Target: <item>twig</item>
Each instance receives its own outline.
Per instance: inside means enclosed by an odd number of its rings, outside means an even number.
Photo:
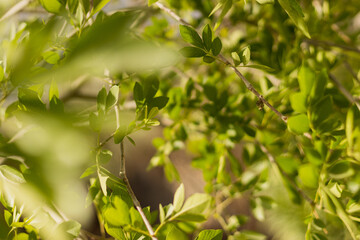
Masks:
[[[23,0],[21,1],[16,4],[11,8],[0,18],[0,22],[1,22],[10,17],[14,15],[20,11],[24,8],[29,4],[31,0]]]
[[[315,206],[315,202],[301,189],[294,183],[292,178],[282,169],[276,161],[274,157],[268,150],[264,145],[257,141],[256,142],[260,148],[267,156],[270,162],[276,166],[284,177],[288,180],[291,185],[295,188],[298,193],[302,195],[305,200],[308,201],[311,206]]]
[[[220,54],[219,57],[224,64],[230,66],[234,71],[240,78],[243,82],[249,91],[250,91],[262,102],[266,105],[286,123],[288,118],[281,113],[266,100],[253,86],[239,70],[227,60],[224,56]]]
[[[119,173],[120,177],[124,182],[125,183],[130,196],[134,204],[134,205],[140,214],[147,229],[152,239],[153,240],[158,240],[155,235],[152,227],[143,211],[141,206],[132,189],[125,172],[125,168],[124,167],[123,172],[121,172]],[[121,155],[121,164],[124,164],[125,167],[125,165],[124,150],[123,142],[120,143]]]
[[[346,88],[342,85],[340,81],[338,81],[334,75],[329,73],[329,77],[331,80],[336,86],[340,91],[347,99],[350,103],[355,104],[360,111],[360,105],[359,101],[356,100]]]
[[[138,211],[149,233],[152,240],[158,240],[154,233],[154,231],[145,214],[143,211],[139,201],[138,200],[132,189],[129,181],[126,175],[125,161],[124,148],[124,144],[122,140],[120,143],[120,165],[119,176],[121,180],[123,180],[134,205]],[[119,128],[121,123],[120,122],[120,115],[119,117],[120,112],[120,108],[118,104],[116,104],[115,108],[116,120],[117,128]],[[105,142],[109,139],[111,139],[111,135]]]
[[[334,43],[327,41],[320,40],[314,39],[305,39],[304,41],[312,45],[317,46],[331,47],[335,47],[348,51],[354,52],[360,54],[360,49],[351,46]]]
[[[355,80],[359,83],[360,83],[360,79],[359,78],[351,66],[347,60],[344,60],[344,64],[345,66],[351,74]]]
[[[173,11],[170,9],[166,7],[161,3],[159,2],[154,3],[162,10],[169,14],[172,17],[177,21],[181,23],[190,27],[192,27],[191,24],[186,21],[179,16]]]
[[[252,85],[238,69],[227,60],[224,56],[220,54],[218,59],[226,65],[231,67],[244,83],[248,89],[249,90],[264,104],[268,106],[272,111],[280,117],[282,121],[287,122],[287,117],[282,114],[265,99]],[[192,27],[191,24],[186,21],[179,16],[173,11],[162,4],[158,2],[154,3],[162,10],[163,10],[176,20],[182,24]]]

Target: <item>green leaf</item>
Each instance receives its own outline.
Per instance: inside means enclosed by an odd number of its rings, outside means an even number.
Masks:
[[[37,92],[34,91],[30,89],[20,88],[18,90],[18,98],[20,103],[24,106],[26,110],[31,111],[37,112],[46,110],[46,106],[45,105],[41,100]]]
[[[289,117],[289,118],[287,122],[288,128],[289,131],[295,134],[299,135],[309,131],[309,122],[308,117],[304,114],[300,114],[295,116]]]
[[[113,226],[109,224],[106,221],[105,223],[105,228],[107,233],[116,239],[122,240],[126,239],[126,237],[124,233],[124,230],[122,228],[115,226]]]
[[[195,58],[202,57],[206,55],[206,52],[203,50],[199,48],[195,47],[185,47],[179,50],[181,54],[185,57],[190,58]]]
[[[311,38],[310,34],[309,34],[307,26],[304,20],[304,15],[302,10],[300,6],[296,0],[278,0],[279,3],[283,9],[284,9],[291,19],[299,29],[303,32],[306,37]]]
[[[180,216],[186,214],[190,213],[193,214],[202,214],[209,206],[211,199],[212,198],[208,195],[207,194],[195,193],[186,200],[185,203],[180,211],[175,214],[172,218],[173,219],[175,219]]]
[[[0,66],[0,81],[1,83],[4,79],[4,70],[2,66]]]
[[[118,144],[123,141],[123,140],[127,134],[127,127],[123,125],[122,125],[115,131],[114,138],[114,143],[117,144]]]
[[[159,0],[148,0],[148,6],[150,6],[158,1]]]
[[[326,95],[315,104],[314,105],[310,107],[310,120],[312,124],[313,124],[315,128],[318,128],[320,124],[329,118],[333,112],[333,103],[330,95]]]
[[[5,209],[4,212],[4,217],[6,224],[10,227],[12,223],[13,219],[13,217],[12,213]]]
[[[216,37],[213,41],[212,43],[211,50],[214,56],[216,56],[220,54],[222,47],[222,43],[219,37]]]
[[[91,128],[95,131],[99,132],[101,131],[104,120],[104,116],[101,112],[97,114],[94,113],[90,113],[89,118],[89,123]]]
[[[184,202],[185,197],[185,193],[184,186],[185,185],[181,184],[180,185],[176,191],[174,195],[173,204],[175,213],[176,212],[178,212],[181,208]]]
[[[242,49],[240,57],[241,61],[241,63],[242,61],[244,65],[247,65],[250,60],[251,53],[250,51],[250,47],[248,46],[246,47],[243,49]]]
[[[160,97],[156,97],[151,100],[150,105],[151,105],[151,109],[155,107],[157,107],[159,110],[165,107],[167,104],[169,100],[169,98],[164,96],[158,96]]]
[[[76,221],[72,220],[67,221],[63,222],[59,225],[59,227],[62,231],[67,233],[71,235],[73,237],[77,237],[79,235],[81,228],[81,224]]]
[[[185,41],[199,48],[203,49],[204,47],[203,43],[198,33],[191,27],[184,25],[180,25],[180,33],[184,41]]]
[[[136,143],[135,142],[131,137],[127,136],[126,137],[133,146],[136,146]]]
[[[295,111],[299,113],[306,113],[307,111],[307,95],[302,92],[296,92],[298,93],[291,94],[290,97],[290,101],[291,105],[294,110]]]
[[[107,93],[105,87],[104,87],[98,92],[97,99],[97,110],[100,111],[105,112],[106,104]]]
[[[328,172],[330,176],[331,177],[335,179],[341,179],[350,177],[354,175],[355,173],[354,169],[352,168],[349,162],[345,160],[340,160],[342,161],[337,161],[337,162],[333,164],[328,168]]]
[[[111,160],[112,156],[112,152],[109,150],[101,150],[98,157],[98,162],[101,164],[105,164],[107,163]]]
[[[321,99],[324,93],[328,79],[328,75],[326,69],[323,69],[320,73],[316,74],[315,81],[311,90],[310,94],[310,98],[312,102],[316,102],[317,100]]]
[[[60,1],[56,0],[40,0],[41,5],[46,9],[44,10],[46,10],[51,13],[56,13],[54,14],[60,13],[60,11],[62,8],[63,7]]]
[[[59,61],[60,57],[57,52],[52,51],[49,51],[42,53],[42,56],[45,61],[50,64],[55,64]]]
[[[159,204],[159,215],[160,223],[163,223],[165,220],[165,211],[162,205],[163,204]]]
[[[97,171],[97,165],[93,165],[89,167],[88,167],[80,177],[80,178],[84,178],[91,175]]]
[[[100,170],[98,166],[97,173],[98,173],[98,177],[101,189],[104,195],[107,196],[107,183],[106,185],[108,178],[109,180],[109,176]]]
[[[174,225],[173,225],[169,232],[168,233],[166,237],[166,240],[188,240],[188,238],[187,234],[182,231]]]
[[[51,81],[49,92],[49,99],[51,100],[54,96],[58,98],[59,98],[59,93],[57,85],[55,81],[53,81],[55,80]]]
[[[49,104],[49,108],[51,112],[58,113],[64,113],[64,105],[62,101],[58,98],[55,96],[54,95],[51,99],[51,100]]]
[[[274,2],[274,0],[257,0],[255,1],[262,5],[265,4],[273,4]]]
[[[110,88],[112,89],[110,89],[106,99],[106,110],[108,110],[116,104],[118,100],[119,91],[119,87],[116,85],[115,85]]]
[[[211,63],[215,61],[215,58],[214,58],[210,56],[204,56],[203,59],[204,62],[207,63]]]
[[[173,163],[171,161],[167,161],[165,162],[164,171],[165,175],[168,181],[171,182],[175,180],[179,180],[180,178],[179,174]]]
[[[156,75],[151,75],[144,81],[143,85],[144,93],[144,97],[149,100],[149,99],[153,98],[156,94],[159,88],[159,84],[160,84],[159,80]]]
[[[209,15],[209,18],[211,16],[218,10],[223,6],[224,2],[225,1],[221,1],[217,3],[217,4],[213,9]]]
[[[298,80],[301,92],[306,95],[309,95],[312,89],[313,85],[315,81],[315,74],[313,70],[305,63],[303,63],[298,73]]]
[[[26,182],[22,174],[17,170],[9,166],[5,165],[0,165],[0,174],[6,179],[12,182],[17,183],[24,183]]]
[[[214,102],[217,100],[217,89],[214,85],[208,84],[207,84],[203,86],[205,96],[210,100]]]
[[[148,114],[148,119],[151,119],[155,117],[159,112],[159,111],[158,107],[153,107]]]
[[[98,12],[109,2],[111,1],[109,0],[94,0],[94,7],[92,13],[93,14],[97,13]]]
[[[241,62],[241,60],[239,54],[236,52],[232,52],[231,55],[232,58],[235,66],[238,66]]]
[[[195,240],[222,240],[223,233],[221,229],[220,231],[219,229],[217,230],[204,230],[200,232],[198,236],[197,236]]]
[[[299,173],[299,177],[304,186],[308,187],[309,188],[316,188],[318,187],[318,183],[319,173],[317,168],[311,164],[304,164],[300,166],[298,171]]]
[[[206,50],[210,51],[212,43],[212,32],[211,28],[209,24],[207,24],[204,28],[202,33],[202,37],[204,45],[206,49]]]
[[[120,227],[131,223],[129,208],[129,207],[125,201],[120,198],[120,197],[115,195],[112,199],[111,203],[107,205],[103,213],[104,218],[107,223],[113,226]]]
[[[340,186],[337,182],[332,182],[328,184],[327,187],[330,191],[335,197],[340,198],[342,194],[343,189]]]
[[[134,86],[133,92],[134,100],[136,101],[136,105],[137,104],[145,99],[144,98],[143,88],[137,81]]]
[[[291,157],[280,156],[276,158],[276,162],[278,163],[282,170],[289,174],[295,174],[299,166],[299,162],[297,162],[295,158]]]

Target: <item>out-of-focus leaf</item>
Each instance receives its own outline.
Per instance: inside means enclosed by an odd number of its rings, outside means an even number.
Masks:
[[[328,171],[330,176],[335,179],[341,179],[349,177],[355,174],[355,172],[353,168],[351,167],[349,162],[345,160],[341,161],[339,161],[329,167]]]
[[[185,193],[184,186],[185,185],[181,184],[176,191],[174,197],[173,201],[174,211],[177,212],[180,210],[184,202],[185,197]]]
[[[299,113],[306,113],[307,111],[307,95],[302,92],[296,92],[298,93],[291,94],[290,97],[290,101],[291,105],[294,110],[295,111]]]
[[[232,58],[235,66],[238,66],[241,62],[241,60],[239,54],[236,52],[232,52],[231,55]]]
[[[159,0],[148,0],[148,6],[150,6],[158,1]]]
[[[317,168],[311,164],[304,164],[300,166],[298,172],[299,170],[299,177],[304,186],[311,188],[316,188],[318,187],[318,183],[319,173]]]
[[[174,225],[173,225],[170,230],[166,237],[166,240],[188,240],[188,238],[187,234],[182,231]]]
[[[203,50],[199,48],[195,47],[185,47],[181,49],[180,48],[180,53],[185,57],[189,58],[193,58],[202,57],[206,55],[206,52]]]
[[[109,2],[111,1],[109,0],[94,0],[93,4],[94,8],[93,9],[92,14],[94,14],[98,12]]]
[[[210,56],[204,56],[203,59],[204,62],[207,63],[211,63],[215,61],[215,58],[214,58]]]
[[[42,54],[42,56],[47,63],[51,64],[55,64],[59,61],[60,57],[57,52],[51,51],[47,51]]]
[[[0,165],[0,172],[3,177],[8,180],[15,183],[25,183],[25,180],[22,174],[17,170],[9,166],[5,165]]]
[[[298,28],[303,32],[306,37],[311,38],[306,24],[304,20],[304,15],[302,10],[299,4],[296,0],[278,0],[281,6],[286,12]]]
[[[112,87],[110,88],[112,89],[110,89],[106,99],[106,110],[108,110],[116,104],[118,100],[119,91],[119,87],[116,85]]]
[[[289,116],[288,123],[287,121],[289,131],[295,134],[302,134],[308,131],[309,131],[309,122],[308,118],[305,114],[302,114],[290,117]]]
[[[313,70],[305,63],[303,63],[298,73],[298,80],[301,92],[306,95],[309,95],[312,89],[313,85],[315,81],[315,74]]]
[[[223,234],[222,230],[204,230],[199,233],[195,240],[221,240],[223,235]]]
[[[131,224],[130,214],[129,212],[129,208],[126,202],[122,200],[119,196],[114,196],[112,199],[111,203],[107,205],[103,213],[104,218],[107,223],[113,226],[115,226],[119,227],[127,224]]]
[[[244,49],[242,49],[240,57],[242,62],[243,62],[244,65],[247,65],[250,60],[250,54],[251,56],[250,47],[249,46],[245,47]]]
[[[100,111],[105,112],[106,105],[107,93],[105,87],[104,87],[98,92],[97,99],[97,110]]]
[[[76,221],[72,220],[70,220],[68,221],[62,222],[59,226],[60,229],[65,232],[69,234],[73,237],[77,237],[79,235],[81,228],[81,224]]]
[[[159,80],[156,75],[152,75],[148,77],[143,84],[143,92],[144,96],[146,99],[150,99],[154,97],[156,94],[159,88]]]
[[[259,4],[263,5],[264,4],[273,4],[274,2],[274,0],[256,0]]]
[[[49,12],[52,13],[60,13],[60,11],[62,8],[63,7],[60,1],[56,0],[40,0],[41,5]]]
[[[45,111],[46,107],[39,97],[38,93],[32,90],[24,88],[19,88],[18,91],[18,96],[19,102],[27,109],[25,110],[37,112],[41,111]]]

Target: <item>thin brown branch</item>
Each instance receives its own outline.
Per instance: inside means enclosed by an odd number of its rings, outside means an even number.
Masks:
[[[352,52],[359,53],[360,55],[360,49],[351,46],[339,44],[327,41],[314,39],[305,39],[304,41],[308,43],[309,44],[316,46],[320,46],[329,48],[332,47],[336,47],[342,49],[346,51],[350,51]]]
[[[346,68],[357,82],[360,83],[360,79],[359,78],[353,69],[350,64],[347,60],[344,60],[344,64]]]
[[[139,212],[148,231],[152,239],[153,240],[158,240],[154,233],[154,231],[145,214],[143,211],[141,206],[132,189],[125,172],[125,168],[119,171],[121,172],[119,173],[120,177],[124,182],[125,183],[130,196],[133,202],[135,207],[138,211]],[[125,164],[124,149],[123,142],[120,143],[121,157],[121,164],[124,164],[123,166],[120,166],[120,168],[125,167]]]
[[[219,57],[220,61],[224,63],[226,65],[232,68],[234,71],[243,82],[246,86],[261,102],[267,106],[276,114],[280,117],[282,121],[287,122],[287,117],[285,116],[281,113],[266,100],[253,86],[238,69],[227,60],[224,56],[220,54]],[[158,2],[154,3],[162,10],[169,14],[172,17],[177,21],[182,24],[192,27],[191,24],[186,21],[179,16],[173,11],[162,4]]]
[[[256,142],[260,148],[267,156],[270,162],[271,163],[275,165],[279,170],[281,173],[296,190],[299,194],[301,194],[306,201],[312,206],[315,206],[315,202],[300,188],[299,188],[293,180],[280,166],[276,161],[275,158],[268,150],[264,145],[257,141]]]
[[[281,113],[266,100],[253,86],[241,72],[233,65],[222,55],[220,53],[219,57],[224,64],[230,66],[238,76],[243,82],[249,91],[251,91],[261,102],[267,106],[276,114],[286,123],[288,118]]]
[[[169,15],[177,21],[181,23],[182,24],[186,25],[190,27],[192,27],[191,24],[186,21],[179,16],[173,11],[170,9],[166,7],[161,3],[159,2],[154,3],[162,10],[169,14]]]
[[[340,91],[350,103],[355,104],[360,111],[360,105],[359,101],[356,100],[352,95],[341,83],[334,75],[329,73],[329,77],[330,79]]]

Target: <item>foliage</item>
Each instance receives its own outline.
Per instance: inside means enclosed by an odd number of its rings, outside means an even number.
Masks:
[[[0,224],[0,239],[105,239],[109,237],[117,239],[201,240],[238,239],[266,239],[269,235],[275,239],[360,239],[360,178],[356,173],[360,165],[360,97],[359,1],[236,0],[204,1],[149,0],[133,7],[121,9],[111,0],[23,0],[16,3],[7,0],[0,3],[0,32],[1,36],[0,67],[1,108],[0,115],[0,201],[3,209]],[[149,168],[162,167],[167,180],[181,182],[180,176],[170,156],[173,151],[186,150],[192,157],[192,166],[201,170],[206,183],[204,193],[196,193],[185,199],[185,185],[180,184],[170,205],[159,204],[158,210],[141,207],[126,176],[124,142],[136,143],[132,137],[135,132],[144,132],[159,126],[163,129],[163,137],[152,140],[156,153],[149,164]],[[244,197],[250,201],[251,216],[224,213],[227,206]],[[94,206],[102,235],[97,236],[84,230],[82,226],[92,218],[91,209],[84,206]],[[268,231],[244,230],[244,224],[253,217]],[[205,230],[200,224],[209,218],[214,218],[223,229]],[[113,159],[113,152],[107,149],[109,140],[120,146],[120,162]],[[104,166],[111,161],[119,162],[119,177]],[[85,88],[94,90],[91,96],[81,94]],[[88,192],[83,190],[83,183],[89,184]]]

